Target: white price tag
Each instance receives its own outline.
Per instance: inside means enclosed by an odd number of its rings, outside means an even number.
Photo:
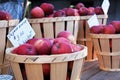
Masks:
[[[109,0],[104,0],[102,4],[102,8],[104,12],[104,14],[107,14],[108,12],[108,10],[110,6],[110,4]]]
[[[11,31],[7,36],[10,41],[13,45],[15,47],[16,47],[24,43],[28,40],[34,37],[32,36],[35,36],[35,32],[34,31],[29,23],[26,18],[24,19]]]
[[[89,21],[87,21],[90,28],[93,26],[98,25],[99,25],[99,22],[97,17],[95,13],[90,19],[87,20]]]

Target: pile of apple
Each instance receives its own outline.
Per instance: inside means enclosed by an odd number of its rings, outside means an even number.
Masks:
[[[24,55],[32,55],[30,56],[38,55],[42,55],[40,56],[47,55],[56,55],[65,54],[69,54],[73,53],[77,51],[83,50],[83,46],[76,44],[76,42],[73,35],[70,32],[66,31],[62,31],[58,33],[57,37],[53,39],[54,38],[34,38],[30,39],[25,43],[13,49],[12,52],[13,54]],[[49,77],[50,75],[50,64],[42,64],[43,68],[43,73],[45,78]],[[72,61],[67,65],[69,65],[68,67],[69,69],[69,73],[72,69],[72,65],[73,63]],[[26,78],[25,70],[26,69],[22,67],[22,71],[23,69],[22,73],[24,78]],[[68,76],[66,80],[69,80],[69,78]],[[47,80],[49,80],[48,78]]]
[[[101,25],[103,24],[93,26],[90,28],[90,32],[96,34],[101,34],[99,33],[104,34],[119,34],[120,32],[120,21],[113,20],[115,21],[111,21],[109,24],[105,25]]]
[[[12,19],[12,17],[10,13],[9,12],[0,10],[0,20],[8,20]]]
[[[36,18],[51,17],[58,17],[73,16],[83,16],[96,14],[100,15],[98,14],[103,14],[103,11],[101,7],[100,6],[94,7],[89,7],[87,8],[83,3],[79,3],[74,6],[75,7],[70,7],[57,10],[54,9],[55,6],[53,4],[49,3],[43,3],[39,6],[34,6],[36,7],[32,8],[30,12],[31,18]]]

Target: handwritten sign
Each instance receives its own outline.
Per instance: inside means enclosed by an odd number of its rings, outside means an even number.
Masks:
[[[13,45],[15,47],[16,47],[24,43],[28,40],[32,38],[33,38],[33,37],[35,34],[34,30],[32,28],[26,18],[24,19],[11,31],[7,36],[10,41]]]
[[[97,17],[95,13],[90,19],[87,20],[89,21],[87,21],[90,28],[93,26],[98,25],[99,25],[99,22]]]
[[[102,4],[102,8],[104,12],[105,15],[106,13],[107,15],[108,11],[110,4],[109,0],[104,0]]]

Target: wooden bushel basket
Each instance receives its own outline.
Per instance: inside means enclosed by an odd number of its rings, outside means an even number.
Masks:
[[[92,41],[90,35],[90,31],[87,21],[90,17],[93,17],[91,16],[81,16],[80,19],[80,21],[78,33],[77,43],[80,44],[82,44],[88,47],[88,54],[86,58],[86,61],[92,61],[97,59],[97,57],[95,53],[94,52],[94,47],[92,43]],[[106,15],[97,15],[97,17],[99,21],[99,23],[105,25],[107,21],[108,16]]]
[[[97,55],[100,69],[108,71],[120,71],[120,61],[119,63],[120,59],[120,34],[89,34],[91,35],[94,46],[95,52]]]
[[[60,17],[48,18],[34,19],[28,19],[29,22],[36,33],[35,37],[40,38],[44,37],[47,38],[55,38],[59,32],[64,31],[68,31],[72,33],[74,36],[76,40],[77,37],[79,24],[80,18],[79,16],[72,16],[68,17]]]
[[[64,54],[56,55],[41,55],[43,56],[39,55],[35,56],[22,55],[12,54],[11,52],[12,48],[8,48],[6,51],[6,60],[7,58],[10,62],[15,76],[16,80],[24,80],[22,74],[21,74],[22,72],[21,71],[20,64],[23,63],[25,67],[26,77],[27,75],[27,80],[45,80],[43,76],[42,64],[46,64],[44,63],[50,64],[50,80],[66,80],[68,67],[68,63],[69,61],[73,61],[73,66],[70,78],[70,80],[80,80],[80,74],[83,63],[83,58],[87,56],[87,47],[83,46],[83,50],[73,53]]]
[[[0,64],[1,66],[4,62],[6,64],[4,60],[5,54],[5,49],[8,47],[12,46],[8,39],[7,40],[7,35],[9,32],[10,31],[19,23],[19,20],[0,20],[0,41],[1,39],[0,44]],[[1,75],[4,71],[3,72],[0,68],[0,73]]]

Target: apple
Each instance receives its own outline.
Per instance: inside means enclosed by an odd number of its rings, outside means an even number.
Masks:
[[[94,25],[96,26],[92,26],[90,29],[90,32],[96,34],[102,33],[103,27],[103,25]]]
[[[66,15],[64,10],[59,10],[54,13],[54,17],[65,17]]]
[[[81,7],[78,11],[79,15],[81,16],[88,15],[88,8],[84,7]]]
[[[120,21],[111,21],[110,24],[111,24],[115,27],[116,31],[116,33],[120,33]]]
[[[46,38],[42,38],[38,39],[35,43],[35,47],[39,55],[49,55],[50,53],[52,44],[50,40]]]
[[[74,9],[74,16],[79,16],[78,9]]]
[[[78,51],[83,50],[83,47],[77,44],[71,44],[71,45],[73,52],[77,52]]]
[[[54,11],[54,5],[50,3],[42,3],[40,6],[43,10],[46,15],[49,15],[53,13]]]
[[[81,9],[79,8],[84,7],[86,6],[82,3],[77,3],[75,6],[76,9]]]
[[[35,47],[33,45],[26,43],[25,43],[21,45],[12,50],[12,54],[13,53],[21,55],[37,55],[37,53]]]
[[[55,43],[64,42],[71,43],[69,40],[63,37],[59,37],[54,39],[54,45]]]
[[[68,31],[62,31],[57,34],[57,39],[59,37],[63,37],[71,41],[71,43],[76,44],[76,41],[74,36]]]
[[[92,15],[95,14],[95,8],[93,7],[89,7],[88,10],[88,15]]]
[[[46,76],[46,77],[50,75],[50,64],[42,64],[43,72],[44,76]]]
[[[8,20],[12,19],[12,16],[9,12],[3,11],[0,10],[0,20]]]
[[[41,9],[43,8],[41,8],[37,6],[38,7],[34,7],[31,11],[30,14],[32,18],[43,18],[45,15],[43,10]]]
[[[37,40],[39,39],[37,38],[31,38],[33,39],[29,39],[26,43],[34,45]]]
[[[74,16],[75,12],[76,11],[72,8],[67,8],[66,11],[66,16]]]
[[[60,42],[53,44],[53,45],[51,49],[51,54],[65,54],[72,53],[72,48],[70,44],[66,42]]]
[[[104,14],[102,7],[98,6],[95,8],[95,12],[98,16],[100,14]]]
[[[114,27],[112,26],[114,25],[109,24],[107,25],[105,25],[103,29],[102,33],[107,34],[115,34],[115,32],[116,32]]]

